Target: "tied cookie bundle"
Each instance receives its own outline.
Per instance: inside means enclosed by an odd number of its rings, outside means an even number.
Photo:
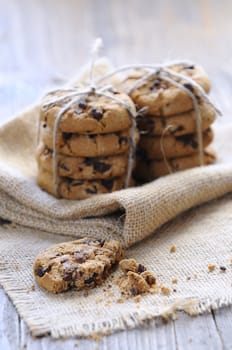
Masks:
[[[210,89],[210,81],[205,72],[198,66],[188,63],[180,62],[163,65],[139,65],[122,67],[102,77],[95,82],[93,78],[95,55],[93,59],[90,71],[90,84],[84,87],[74,87],[55,91],[46,95],[42,103],[40,115],[39,140],[37,151],[37,158],[39,167],[38,182],[40,187],[58,198],[73,199],[84,199],[94,195],[113,192],[127,187],[132,184],[132,171],[139,183],[150,181],[167,174],[197,166],[212,164],[215,160],[215,153],[207,148],[214,138],[211,126],[218,112],[207,96]],[[131,74],[121,76],[122,72],[126,72],[132,70]],[[95,54],[100,49],[96,47]],[[137,155],[135,161],[135,151]]]
[[[119,88],[128,94],[135,103],[137,111],[137,124],[140,134],[140,140],[137,149],[136,167],[134,172],[135,178],[141,182],[145,182],[153,180],[164,175],[202,165],[208,165],[214,163],[216,158],[214,153],[211,149],[207,148],[213,140],[213,132],[211,126],[219,112],[209,100],[207,94],[210,90],[210,82],[208,77],[201,67],[188,62],[177,62],[159,66],[145,65],[134,66],[134,69],[130,66],[120,69],[121,72],[132,68],[133,72],[122,79],[119,84]]]
[[[135,145],[138,140],[138,135],[135,124],[135,108],[134,104],[128,95],[115,89],[110,86],[96,87],[93,80],[94,60],[90,73],[90,84],[86,87],[76,87],[54,91],[46,95],[41,105],[37,155],[37,159],[39,167],[38,178],[38,183],[40,187],[55,196],[67,199],[84,199],[97,194],[108,193],[128,187],[131,183],[131,174],[133,169]]]

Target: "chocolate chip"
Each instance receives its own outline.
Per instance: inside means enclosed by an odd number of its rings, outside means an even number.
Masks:
[[[128,143],[128,138],[125,136],[121,136],[123,135],[119,136],[119,144],[121,145],[125,144],[124,145]]]
[[[11,221],[6,219],[0,218],[0,225],[10,224],[13,222]]]
[[[224,272],[226,271],[226,267],[224,266],[220,266],[220,270]]]
[[[96,138],[96,134],[91,134],[87,136],[89,137],[87,138],[94,139]]]
[[[89,278],[84,281],[85,284],[90,284],[97,281],[96,280],[96,279],[98,275],[98,273],[94,272],[92,276],[92,277]]]
[[[62,162],[59,166],[60,168],[66,171],[70,171],[70,169],[63,163]]]
[[[111,168],[111,166],[112,165],[101,162],[97,162],[93,163],[93,166],[95,171],[100,173],[104,173],[105,172]]]
[[[43,269],[40,265],[36,270],[36,275],[40,277],[43,277],[45,274],[46,273],[51,271],[51,267],[53,266],[49,265],[48,267],[44,268]]]
[[[95,108],[92,108],[92,115],[94,119],[98,120],[98,121],[102,119],[103,115],[103,113]]]
[[[94,158],[88,158],[88,157],[84,159],[83,163],[87,166],[89,166],[93,164]]]
[[[108,190],[110,190],[108,191],[112,190],[114,184],[114,180],[112,179],[105,179],[101,180],[102,185]]]
[[[84,99],[80,99],[78,104],[79,108],[86,109],[87,107],[87,105]]]
[[[46,128],[47,126],[48,125],[44,123],[42,126],[44,127],[42,128]]]
[[[188,135],[184,135],[176,137],[176,139],[181,141],[185,146],[189,145],[190,146],[194,149],[197,149],[198,147],[198,142],[194,139],[194,135],[192,134],[186,134]]]
[[[94,186],[91,188],[86,188],[85,191],[86,193],[91,194],[96,194],[98,192],[97,189],[96,185],[92,185]]]
[[[63,277],[63,280],[69,282],[67,281],[71,281],[73,278],[73,274],[75,271],[75,269],[74,268],[70,268],[70,269],[65,270]]]
[[[183,86],[187,89],[191,91],[193,93],[194,92],[194,88],[193,88],[192,84],[188,83],[184,83]]]
[[[183,68],[185,69],[194,69],[196,67],[193,65],[188,65]]]
[[[131,288],[130,291],[133,296],[135,296],[139,294],[136,288]]]
[[[139,264],[137,268],[137,272],[140,273],[141,273],[147,270],[146,269],[142,264]]]
[[[63,139],[67,141],[68,140],[72,137],[72,133],[62,133],[62,135]]]

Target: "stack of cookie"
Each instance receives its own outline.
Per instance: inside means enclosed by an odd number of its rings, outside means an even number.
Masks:
[[[193,107],[193,102],[190,96],[183,90],[164,80],[151,77],[151,79],[145,81],[142,86],[138,87],[130,91],[130,96],[137,106],[138,114],[138,128],[140,132],[140,140],[137,150],[137,159],[135,173],[136,178],[143,181],[149,181],[166,174],[186,169],[200,165],[198,138],[196,130],[196,114]],[[210,127],[216,116],[215,110],[206,102],[199,97],[197,89],[189,82],[178,80],[183,86],[191,91],[196,97],[198,101],[201,114],[201,119],[202,135],[204,151],[204,164],[212,164],[215,160],[215,155],[206,149],[213,139],[212,129]],[[199,66],[187,65],[182,64],[170,67],[170,69],[191,78],[196,82],[208,93],[210,89],[210,82],[207,75]],[[129,90],[135,84],[138,79],[144,76],[144,72],[136,71],[133,75],[128,77],[122,84],[124,90]]]
[[[131,131],[132,123],[132,118],[125,105],[129,106],[130,110],[135,113],[135,108],[133,103],[129,97],[125,94],[112,90],[108,93],[125,104],[120,104],[109,98],[92,94],[85,95],[76,100],[79,100],[63,114],[58,124],[57,134],[54,130],[55,121],[60,111],[69,101],[69,99],[61,99],[67,95],[67,90],[64,91],[60,90],[48,94],[42,104],[40,116],[40,121],[39,142],[37,152],[37,158],[39,167],[38,178],[38,183],[41,188],[54,195],[62,198],[71,199],[83,199],[99,193],[108,193],[123,188],[126,180],[128,168],[128,160],[131,144],[133,144]],[[54,163],[54,138],[56,138],[56,160]],[[54,172],[56,172],[57,184],[55,180]]]

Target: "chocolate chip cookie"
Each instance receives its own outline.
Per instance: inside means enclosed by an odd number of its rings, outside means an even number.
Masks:
[[[145,182],[151,181],[159,177],[172,173],[188,169],[195,167],[200,166],[199,157],[198,153],[190,156],[181,157],[177,158],[167,159],[167,163],[163,160],[152,160],[138,159],[136,168],[134,174],[135,178],[141,181],[147,181]],[[208,165],[212,164],[216,161],[216,157],[213,151],[204,150],[204,165]]]
[[[155,159],[162,160],[164,157],[169,158],[174,158],[181,157],[193,154],[199,152],[197,137],[197,133],[193,134],[189,134],[180,136],[170,135],[163,137],[159,136],[141,135],[140,141],[138,145],[138,154],[141,158],[148,159]],[[203,148],[207,147],[213,139],[213,134],[212,129],[209,128],[203,132]],[[163,152],[161,151],[163,146]]]
[[[144,77],[148,72],[140,70],[128,76],[120,85],[121,89],[129,92],[129,95],[137,106],[138,110],[146,106],[148,115],[159,116],[169,116],[193,110],[193,103],[191,97],[184,91],[168,82],[163,80],[162,78],[152,77],[149,80],[145,81],[143,85],[131,91],[138,79]],[[210,89],[210,82],[208,77],[201,67],[194,65],[177,64],[170,67],[170,70],[184,75],[193,79],[193,81],[197,83],[208,93]],[[189,89],[200,101],[198,90],[193,85],[186,81],[173,78],[182,84],[185,88]]]
[[[188,112],[182,113],[167,117],[162,117],[138,114],[137,121],[139,130],[142,134],[157,135],[162,135],[165,131],[165,135],[174,135],[179,136],[196,132],[196,114],[194,110]],[[201,121],[202,131],[207,130],[214,121],[216,117],[216,113],[214,109],[210,105],[206,103],[201,103],[199,107],[201,115]]]
[[[92,239],[84,238],[76,241],[63,243],[50,247],[39,253],[35,261],[33,270],[36,281],[38,284],[50,292],[57,293],[64,292],[72,288],[79,290],[86,288],[92,288],[102,283],[108,276],[113,268],[123,257],[123,250],[120,242],[113,240],[106,241],[99,239]]]
[[[119,177],[126,174],[128,161],[128,154],[121,154],[119,155],[104,157],[75,157],[60,155],[59,154],[57,158],[58,162],[57,167],[58,175],[62,177],[68,177],[74,179],[85,179],[89,180],[98,179],[104,179],[116,177]],[[48,172],[53,173],[53,153],[50,149],[43,145],[38,150],[37,154],[37,158],[39,166]]]
[[[93,94],[83,95],[84,96],[77,97],[77,101],[62,117],[59,123],[58,131],[66,133],[83,133],[98,134],[111,133],[130,128],[131,124],[131,118],[126,108],[122,105],[111,99],[104,96],[97,96]],[[57,116],[64,104],[70,102],[69,98],[65,98],[67,94],[72,92],[72,90],[59,90],[54,92],[47,94],[42,102],[40,117],[40,120],[43,128],[48,128],[53,129],[56,116]],[[131,111],[135,111],[135,107],[129,96],[125,93],[121,93],[114,89],[110,89],[107,94],[125,103]],[[64,98],[66,99],[53,103],[51,102],[55,98]]]
[[[65,133],[57,132],[57,153],[60,154],[78,157],[97,157],[120,154],[123,153],[128,152],[130,144],[130,129],[125,129],[125,130],[112,133],[104,134],[85,134]],[[41,130],[40,139],[49,149],[53,150],[53,130],[48,127],[42,131]],[[137,137],[138,139],[138,132]]]
[[[55,196],[57,195],[62,198],[73,200],[79,200],[88,198],[94,195],[108,193],[119,190],[123,188],[125,183],[125,176],[104,179],[90,180],[77,180],[65,177],[58,177],[58,195],[55,189],[54,182],[53,174],[41,168],[39,168],[37,180],[38,184],[42,189]]]

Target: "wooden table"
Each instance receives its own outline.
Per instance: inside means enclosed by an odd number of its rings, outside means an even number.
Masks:
[[[98,36],[103,37],[105,46],[104,54],[110,57],[115,64],[143,62],[157,62],[169,59],[187,58],[200,63],[207,68],[213,82],[213,97],[226,115],[217,122],[224,123],[229,122],[232,91],[231,67],[232,43],[232,1],[228,0],[185,0],[126,0],[66,0],[0,0],[0,43],[1,47],[0,64],[0,123],[4,122],[19,110],[40,97],[45,88],[60,85],[69,78],[86,62],[93,39]],[[95,349],[160,349],[232,349],[232,307],[222,309],[193,319],[183,314],[178,314],[178,320],[164,325],[157,320],[141,328],[112,335],[96,343],[89,340],[78,340],[54,341],[49,338],[33,339],[30,335],[26,326],[17,314],[14,307],[2,289],[0,289],[0,350],[31,349]]]

